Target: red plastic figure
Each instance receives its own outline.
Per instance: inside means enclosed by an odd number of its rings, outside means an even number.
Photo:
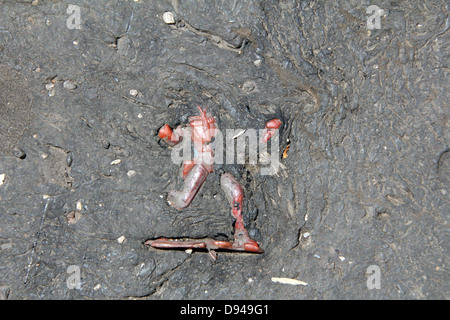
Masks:
[[[191,139],[194,143],[195,156],[193,160],[188,160],[183,162],[183,173],[184,183],[181,190],[175,190],[169,193],[168,202],[177,209],[183,209],[189,205],[205,181],[209,173],[213,171],[214,154],[210,143],[212,139],[217,133],[218,129],[215,123],[215,118],[200,107],[198,106],[200,116],[189,117],[189,124],[192,129]],[[234,242],[224,241],[218,241],[210,238],[202,239],[180,240],[174,239],[160,238],[156,240],[149,240],[144,243],[156,248],[165,249],[204,249],[208,250],[210,256],[215,262],[217,258],[215,250],[223,250],[259,253],[263,252],[256,241],[250,238],[244,224],[242,212],[244,193],[243,189],[239,182],[229,173],[224,173],[220,180],[221,186],[232,209],[232,215],[236,220],[234,238]],[[182,141],[183,137],[181,127],[176,128],[174,131],[166,124],[159,131],[158,136],[169,145],[173,147]],[[277,119],[272,119],[266,123],[266,127],[262,139],[263,142],[267,142],[275,133],[281,124],[281,120]]]

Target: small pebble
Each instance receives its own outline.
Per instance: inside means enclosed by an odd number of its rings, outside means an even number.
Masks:
[[[76,211],[73,211],[68,214],[67,215],[66,217],[68,224],[72,225],[73,224],[77,223],[78,221],[81,217],[81,213]]]
[[[73,162],[73,156],[71,152],[68,152],[67,155],[66,160],[66,164],[68,167],[72,167],[71,166]]]
[[[55,86],[55,84],[53,83],[49,83],[45,85],[45,89],[48,91],[48,95],[51,97],[55,96],[56,92],[54,88]]]
[[[133,89],[131,90],[130,90],[129,94],[135,97],[138,95],[138,91],[134,89]]]
[[[1,250],[5,250],[13,248],[12,247],[12,243],[4,243],[6,244],[2,244],[0,247]]]
[[[81,201],[78,201],[76,205],[76,209],[80,211],[82,210],[82,205]]]
[[[69,90],[73,90],[77,88],[76,84],[69,80],[65,80],[67,81],[64,81],[63,86],[64,88]]]
[[[110,142],[106,140],[102,141],[102,147],[105,149],[109,149],[110,145]]]
[[[3,185],[4,181],[5,181],[6,175],[4,174],[0,174],[0,186]]]
[[[215,35],[213,35],[212,34],[211,39],[214,43],[219,43],[220,41],[220,37]]]
[[[338,257],[341,261],[345,261],[346,258],[344,256],[340,256]]]
[[[101,288],[101,284],[98,284],[93,288],[95,291],[100,289]]]
[[[190,248],[188,249],[187,249],[184,251],[188,254],[192,254],[193,250]]]
[[[174,16],[172,12],[165,12],[163,15],[163,21],[167,24],[174,24],[175,22]]]
[[[127,176],[131,178],[132,177],[136,175],[136,171],[134,170],[130,170],[127,172]]]
[[[117,240],[119,244],[121,244],[125,242],[126,238],[125,236],[120,236]]]
[[[55,87],[55,84],[51,83],[49,83],[45,85],[46,90],[50,91],[52,89]]]
[[[256,86],[256,84],[252,81],[247,81],[243,84],[242,89],[245,92],[250,92],[254,90],[255,90]]]
[[[258,59],[253,62],[255,66],[259,67],[260,65],[261,67],[262,61],[263,60]]]
[[[9,286],[5,286],[1,285],[0,288],[0,300],[8,300],[10,292],[10,288]]]
[[[26,157],[26,156],[25,152],[21,149],[16,147],[16,148],[13,149],[13,155],[17,158],[21,159],[25,159]]]
[[[131,133],[135,132],[135,128],[134,125],[130,124],[127,124],[126,129],[127,127],[127,130]]]
[[[109,164],[114,165],[120,164],[122,160],[121,159],[118,159],[114,160]]]

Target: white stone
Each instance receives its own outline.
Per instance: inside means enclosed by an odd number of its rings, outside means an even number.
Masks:
[[[305,282],[300,280],[288,278],[274,277],[273,277],[270,279],[274,282],[276,282],[284,284],[295,285],[301,285],[305,286],[309,284]]]
[[[72,90],[76,89],[77,87],[75,83],[69,80],[65,80],[67,81],[64,81],[63,86],[65,89]]]
[[[163,21],[167,24],[174,24],[175,22],[174,16],[172,12],[165,12],[163,15]]]

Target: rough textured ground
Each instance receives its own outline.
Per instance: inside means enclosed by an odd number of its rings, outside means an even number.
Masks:
[[[233,1],[0,1],[0,176],[0,295],[3,299],[74,299],[139,297],[169,299],[449,299],[448,243],[450,150],[449,145],[449,4],[443,1]],[[279,115],[284,121],[280,154],[289,142],[290,147],[278,176],[261,176],[257,165],[218,166],[189,208],[179,212],[166,205],[167,192],[179,186],[178,167],[170,162],[171,151],[157,140],[156,133],[160,125],[184,123],[199,103],[216,115],[220,128],[262,128],[265,121]],[[232,220],[227,202],[219,186],[219,175],[225,170],[233,173],[246,188],[245,220],[251,233],[266,251],[261,255],[222,253],[213,265],[205,252],[158,251],[144,247],[144,240],[157,237],[232,237]],[[374,3],[384,10],[380,29],[368,30],[366,8]],[[380,268],[381,289],[367,289],[367,268],[373,264]],[[81,29],[70,29],[67,25],[69,3],[80,7]],[[81,280],[79,288],[69,289],[66,282],[73,272],[68,266],[78,266]],[[272,277],[292,278],[308,283],[297,286],[273,282]],[[174,12],[177,24],[167,25],[161,18],[165,11]],[[123,235],[126,239],[122,244],[116,240]],[[128,92],[133,89],[139,92],[135,97]]]

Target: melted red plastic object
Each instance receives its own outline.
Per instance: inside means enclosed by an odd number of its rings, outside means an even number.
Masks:
[[[202,165],[195,165],[189,172],[186,177],[183,185],[183,189],[180,191],[175,190],[169,193],[168,200],[172,206],[180,210],[188,206],[191,202],[203,184],[207,177],[209,173],[207,169]]]
[[[243,215],[242,216],[243,205],[244,191],[241,185],[232,175],[228,173],[224,173],[221,177],[221,187],[224,192],[229,203],[232,209],[232,216],[236,219],[235,226],[235,232],[233,246],[234,250],[239,250],[260,253],[264,251],[259,247],[258,243],[249,236],[244,224]]]
[[[162,127],[160,129],[157,136],[170,146],[174,146],[181,142],[183,137],[178,135],[174,133],[170,126],[166,124]]]
[[[158,135],[160,139],[169,138],[169,140],[172,136],[173,132],[169,125],[168,126],[167,124],[160,128]]]
[[[282,122],[280,119],[276,118],[271,120],[270,120],[266,123],[265,128],[262,139],[263,142],[267,143],[276,132],[277,128],[278,130],[282,123]]]

